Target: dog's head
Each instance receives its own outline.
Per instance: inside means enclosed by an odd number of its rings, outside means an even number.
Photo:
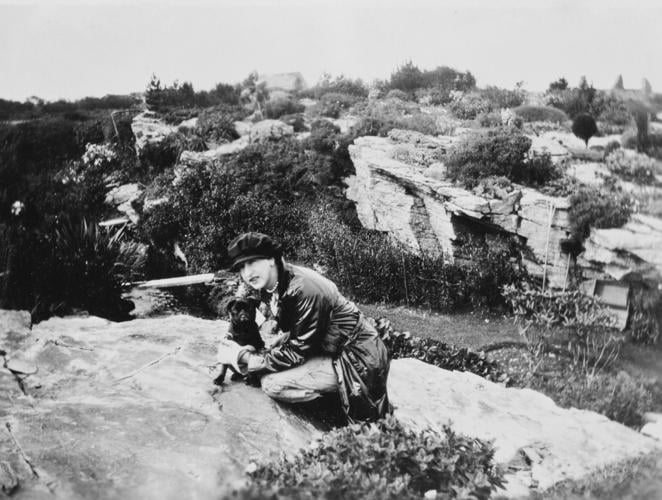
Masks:
[[[226,304],[226,312],[232,324],[237,326],[255,323],[256,311],[259,304],[259,300],[255,298],[251,297],[242,298],[234,297]]]

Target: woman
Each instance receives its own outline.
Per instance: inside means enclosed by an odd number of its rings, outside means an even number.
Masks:
[[[286,341],[262,354],[258,354],[250,347],[242,347],[229,340],[221,341],[218,352],[218,362],[232,364],[241,372],[266,372],[261,381],[262,389],[273,399],[291,403],[311,401],[326,393],[338,392],[348,422],[375,420],[391,412],[386,387],[389,365],[387,351],[376,331],[367,321],[355,305],[340,294],[335,284],[313,270],[287,263],[283,259],[280,246],[268,236],[260,233],[245,233],[234,239],[228,246],[228,254],[232,262],[231,269],[238,270],[243,281],[261,293],[262,301],[268,305],[281,331],[288,334]]]

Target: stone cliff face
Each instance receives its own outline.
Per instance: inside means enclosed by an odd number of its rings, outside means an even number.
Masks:
[[[569,259],[561,250],[559,242],[569,235],[568,218],[569,203],[567,197],[551,197],[525,187],[520,187],[500,199],[482,197],[455,185],[451,181],[430,177],[432,169],[395,159],[399,154],[399,144],[390,138],[360,137],[349,149],[357,174],[347,179],[347,197],[355,202],[360,220],[365,227],[389,232],[416,251],[441,252],[452,261],[454,252],[453,243],[463,223],[472,222],[520,236],[531,250],[534,258],[525,260],[529,272],[542,277],[545,260],[547,261],[547,278],[552,286],[563,287]],[[445,143],[439,140],[440,148]]]
[[[531,252],[523,261],[531,275],[542,277],[545,270],[549,286],[560,288],[564,286],[569,267],[575,265],[575,259],[562,251],[560,242],[570,236],[569,213],[569,198],[548,196],[535,190],[521,186],[497,199],[479,195],[455,185],[445,178],[443,165],[432,160],[430,151],[442,151],[456,139],[452,137],[411,137],[412,133],[394,130],[388,138],[359,137],[349,149],[357,174],[345,180],[348,186],[346,196],[355,202],[359,218],[364,227],[388,232],[414,250],[443,255],[450,261],[454,258],[455,249],[453,243],[468,223],[519,236]],[[636,271],[649,278],[660,280],[662,276],[662,219],[636,214],[624,227],[616,229],[593,229],[585,244],[586,250],[577,260],[585,277],[612,277],[618,279],[630,272]],[[560,142],[554,142],[552,137],[534,140],[532,148],[538,151],[552,151],[555,160],[569,157]],[[570,167],[569,173],[585,182],[590,163]],[[604,182],[592,178],[590,183]]]

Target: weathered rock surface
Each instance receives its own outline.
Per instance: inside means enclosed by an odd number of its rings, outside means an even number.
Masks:
[[[286,124],[278,120],[267,119],[256,123],[251,129],[248,135],[250,144],[260,143],[272,140],[278,140],[284,137],[292,136],[294,133],[293,127]]]
[[[139,198],[143,192],[143,188],[137,183],[131,183],[118,186],[112,189],[106,194],[105,203],[113,206],[120,212],[126,215],[132,223],[137,223],[139,219],[139,215],[133,207],[133,202]]]
[[[562,287],[565,279],[568,260],[558,244],[569,235],[568,218],[569,202],[567,198],[546,196],[532,189],[520,187],[503,199],[487,199],[455,185],[449,180],[440,179],[438,174],[442,171],[438,163],[432,173],[408,158],[396,159],[402,154],[399,143],[389,138],[371,137],[359,137],[349,149],[357,174],[346,180],[348,186],[347,197],[355,202],[358,215],[364,227],[389,232],[416,251],[443,252],[449,259],[453,259],[453,245],[460,223],[464,220],[495,226],[524,238],[535,258],[524,262],[532,274],[542,276],[547,260],[546,271],[550,285]],[[441,149],[449,143],[443,138],[430,138],[423,147],[429,151],[435,145]],[[551,207],[555,209],[550,223]]]
[[[433,160],[436,153],[453,143],[445,137],[428,137],[418,133],[394,130],[388,138],[360,137],[348,148],[357,173],[346,180],[348,186],[347,197],[355,202],[359,218],[365,227],[388,232],[415,250],[436,253],[442,252],[452,261],[454,250],[453,242],[465,221],[485,224],[522,237],[534,257],[523,261],[531,274],[541,277],[545,271],[550,287],[564,287],[568,269],[575,261],[561,250],[560,242],[570,236],[569,197],[552,197],[522,186],[499,198],[481,196],[455,185],[445,178],[443,164]],[[594,230],[585,245],[587,250],[576,261],[582,267],[584,276],[589,278],[609,276],[618,279],[629,272],[637,272],[653,279],[662,279],[661,219],[643,215],[635,215],[623,228]],[[587,184],[599,186],[610,175],[604,164],[594,162],[569,165],[568,174]],[[621,181],[622,188],[636,197],[662,196],[662,189],[654,186],[641,186]],[[543,141],[560,145],[561,138],[569,142],[568,134],[549,133],[549,137],[541,137],[538,152],[545,150]],[[559,158],[569,156],[558,150],[553,152]],[[599,138],[604,142],[613,138]]]
[[[12,315],[13,332],[0,335],[8,359],[36,365],[38,373],[23,378],[23,391],[12,373],[0,367],[0,460],[10,473],[3,476],[8,483],[14,478],[19,486],[15,498],[108,499],[147,499],[216,498],[224,485],[243,476],[243,470],[251,457],[266,457],[273,453],[292,452],[307,444],[316,432],[313,426],[271,400],[258,389],[239,382],[229,382],[220,394],[212,395],[212,374],[209,367],[214,361],[216,340],[226,331],[227,323],[179,316],[114,323],[95,317],[54,319],[35,325],[28,336],[20,319]],[[21,338],[20,347],[14,342],[4,344],[9,337]]]
[[[641,214],[634,214],[626,224],[620,228],[604,229],[592,229],[590,235],[584,243],[585,250],[577,261],[587,269],[594,269],[597,273],[604,270],[617,279],[631,272],[636,272],[651,280],[658,282],[662,281],[662,220],[658,218]]]
[[[171,134],[177,132],[178,127],[169,125],[157,118],[154,112],[146,111],[134,117],[131,124],[131,128],[136,138],[136,149],[138,153],[148,144],[158,144],[166,137]]]
[[[219,159],[224,156],[238,152],[248,146],[249,141],[247,136],[243,136],[232,142],[226,144],[222,144],[215,148],[205,151],[200,152],[188,151],[183,151],[180,156],[180,163],[192,164],[212,162]]]
[[[38,373],[22,376],[22,390],[13,372],[0,368],[0,483],[16,489],[15,498],[110,499],[215,499],[232,483],[242,477],[244,468],[252,458],[267,458],[281,452],[289,453],[307,445],[319,431],[285,407],[272,401],[260,390],[238,382],[228,382],[220,393],[212,394],[211,371],[217,338],[225,331],[226,322],[204,320],[181,315],[116,323],[93,317],[56,318],[36,325],[30,332],[27,313],[0,311],[0,320],[6,320],[0,327],[0,347],[8,351],[6,358],[37,366]],[[508,389],[468,373],[449,372],[410,358],[393,361],[389,379],[389,391],[397,418],[415,430],[429,427],[440,430],[449,422],[459,433],[494,441],[497,462],[510,467],[505,497],[516,498],[542,491],[566,479],[580,479],[638,457],[659,452],[662,444],[592,412],[560,409],[550,399],[532,390]]]
[[[512,498],[528,498],[566,480],[582,480],[591,475],[615,468],[631,459],[658,455],[662,450],[662,443],[590,411],[560,408],[549,398],[533,390],[506,388],[467,372],[449,372],[414,359],[403,359],[392,362],[389,380],[389,395],[395,407],[395,415],[402,422],[415,429],[433,428],[441,430],[445,424],[451,423],[454,430],[460,433],[486,440],[493,440],[496,452],[494,461],[509,467],[505,496]]]

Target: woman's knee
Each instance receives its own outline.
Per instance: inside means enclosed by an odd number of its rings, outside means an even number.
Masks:
[[[284,388],[283,384],[279,382],[278,373],[273,373],[264,375],[261,379],[261,387],[263,392],[273,399],[281,399]]]

